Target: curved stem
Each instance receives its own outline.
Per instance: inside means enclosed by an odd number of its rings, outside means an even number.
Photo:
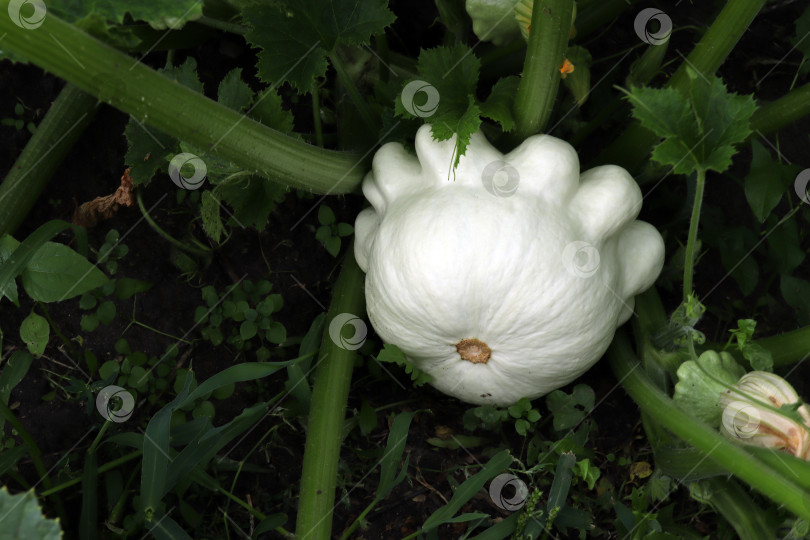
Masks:
[[[685,254],[683,289],[683,301],[686,302],[689,294],[692,293],[693,281],[693,272],[695,256],[695,249],[697,241],[697,234],[700,217],[705,181],[706,172],[702,169],[697,169],[696,190],[689,230]]]
[[[43,302],[36,302],[37,306],[41,309],[53,332],[57,335],[73,358],[79,358],[80,356],[74,347],[72,342],[64,335],[56,325],[45,303]]]
[[[142,454],[142,450],[136,450],[98,467],[98,473],[101,474],[140,457]],[[80,476],[45,491],[40,492],[41,497],[48,496],[68,488],[74,485],[79,484],[82,480]]]
[[[312,98],[313,120],[316,144],[322,148],[324,144],[322,122],[320,108],[320,102],[319,95],[320,85],[316,80],[313,84],[311,94]]]
[[[261,520],[267,519],[266,515],[248,503],[222,487],[218,485],[217,489],[219,493],[236,503],[255,517]],[[274,530],[286,538],[293,538],[292,534],[281,526],[274,528]]]
[[[151,69],[137,60],[100,42],[72,25],[49,13],[37,30],[26,30],[17,26],[6,16],[0,17],[0,34],[4,48],[23,56],[40,67],[62,78],[113,106],[156,128],[274,181],[315,192],[339,194],[353,191],[362,181],[364,171],[357,154],[322,149],[285,135],[220,104]]]
[[[803,519],[810,519],[810,506],[807,502],[807,494],[803,489],[708,426],[694,419],[675,405],[671,399],[654,385],[645,374],[642,366],[635,358],[626,336],[620,330],[608,351],[607,356],[615,374],[627,392],[644,412],[678,437],[702,452],[706,459],[710,459],[757,490]]]
[[[203,15],[194,21],[194,22],[219,30],[221,30],[239,35],[243,35],[247,33],[249,29],[247,26],[234,23]]]
[[[112,422],[110,420],[106,420],[99,431],[89,447],[86,451],[87,454],[91,454],[95,452],[98,446],[101,442],[102,437],[103,437],[109,428]]]
[[[36,131],[14,163],[0,187],[0,237],[7,233],[13,234],[29,212],[62,161],[94,117],[98,104],[96,98],[68,83],[62,90],[39,125]]]
[[[340,540],[348,540],[357,528],[371,511],[381,500],[376,497],[355,519],[352,523],[343,533],[340,538]]]
[[[362,97],[354,81],[349,74],[344,63],[337,52],[329,55],[330,61],[340,82],[345,89],[367,129],[373,132],[377,129],[378,125],[374,120],[374,115],[368,103],[367,99]]]
[[[551,115],[560,80],[560,69],[564,61],[570,31],[574,0],[534,0],[528,44],[523,73],[518,90],[514,107],[517,124],[516,133],[519,138],[524,139],[542,131]]]
[[[332,515],[343,426],[353,366],[357,353],[334,342],[330,336],[330,323],[339,315],[351,315],[350,321],[343,326],[351,326],[352,320],[363,316],[365,312],[363,290],[364,276],[353,257],[353,244],[348,247],[342,270],[334,288],[333,298],[327,317],[327,323],[323,336],[313,386],[303,465],[296,530],[296,537],[300,540],[328,540],[331,536]]]
[[[144,218],[151,227],[161,236],[173,245],[182,250],[197,255],[208,256],[213,252],[210,249],[206,250],[201,249],[190,246],[174,238],[161,228],[153,219],[149,214],[143,203],[141,192],[143,190],[139,189],[136,192],[136,200]]]

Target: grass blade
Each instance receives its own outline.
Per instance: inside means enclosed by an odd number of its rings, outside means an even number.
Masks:
[[[232,383],[249,381],[268,376],[294,363],[297,359],[287,361],[274,363],[268,362],[254,362],[242,363],[228,368],[214,375],[199,385],[194,391],[190,393],[180,405],[180,407],[191,403],[200,397],[221,387]]]
[[[397,415],[393,422],[389,434],[385,452],[381,461],[381,466],[380,479],[376,493],[376,498],[381,500],[402,480],[403,474],[400,478],[396,478],[398,468],[404,451],[410,425],[415,412],[404,412]],[[407,471],[407,463],[403,469]]]
[[[207,464],[218,451],[261,419],[268,408],[266,401],[244,410],[241,414],[223,426],[206,430],[184,448],[172,461],[172,466],[168,472],[163,489],[163,495],[169,492],[179,480],[185,477],[197,466]]]
[[[451,522],[454,516],[474,495],[480,491],[487,482],[508,468],[513,459],[507,450],[503,450],[490,459],[479,472],[462,483],[455,492],[448,504],[435,511],[423,524],[422,530],[427,531],[435,528],[442,524]]]
[[[520,514],[516,512],[511,515],[507,518],[496,524],[479,534],[467,540],[501,540],[512,534],[515,530],[517,523],[517,519]]]
[[[169,453],[170,423],[172,413],[182,405],[186,398],[193,378],[187,376],[183,389],[174,399],[155,414],[149,422],[144,436],[143,447],[140,506],[141,517],[148,522],[152,521],[164,490],[166,479],[168,473]]]
[[[81,540],[98,540],[98,478],[97,455],[95,452],[88,452],[83,465],[82,482],[82,503],[79,523],[80,537]]]
[[[549,499],[547,507],[549,515],[556,508],[561,508],[565,505],[565,501],[570,488],[573,475],[572,470],[576,462],[576,456],[571,452],[563,452],[558,462],[553,481],[549,493]]]
[[[149,530],[156,540],[192,540],[192,539],[179,524],[167,515],[163,515],[158,518],[153,526]]]

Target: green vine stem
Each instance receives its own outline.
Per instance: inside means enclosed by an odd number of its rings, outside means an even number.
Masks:
[[[199,256],[207,257],[212,254],[212,250],[193,247],[174,238],[157,224],[151,216],[145,206],[142,198],[141,189],[136,189],[136,200],[143,217],[153,230],[170,243],[179,249],[188,253]]]
[[[527,50],[523,71],[514,106],[516,121],[516,135],[521,139],[542,132],[552,113],[553,107],[560,81],[560,69],[564,62],[570,31],[574,4],[573,0],[534,0]]]
[[[321,114],[320,99],[319,95],[320,85],[317,81],[313,83],[311,92],[313,113],[313,122],[315,134],[315,139],[316,143],[319,147],[323,147],[324,143]]]
[[[142,450],[136,450],[117,458],[98,467],[98,473],[101,474],[114,469],[124,464],[139,458],[142,454]],[[39,495],[45,497],[64,490],[74,485],[78,484],[82,481],[82,477],[76,477],[59,485],[47,490],[41,492]]]
[[[195,20],[195,22],[215,29],[233,33],[239,35],[244,35],[249,31],[249,27],[239,24],[221,20],[216,18],[203,15],[203,16]]]
[[[696,172],[697,176],[696,183],[696,189],[686,247],[684,265],[683,292],[683,301],[686,302],[690,293],[692,293],[693,281],[693,274],[695,255],[695,249],[697,242],[697,235],[705,183],[706,171],[700,168]]]
[[[27,30],[17,27],[9,17],[0,16],[0,35],[4,35],[3,47],[26,58],[37,65],[155,128],[208,151],[269,179],[313,192],[339,194],[353,191],[363,179],[364,168],[357,154],[323,149],[303,142],[271,129],[216,102],[160,74],[133,58],[108,46],[49,13],[37,30]]]
[[[267,516],[250,504],[235,495],[218,484],[216,488],[219,493],[223,495],[240,506],[255,517],[261,520],[267,519]],[[277,526],[274,530],[283,536],[283,538],[294,539],[294,535],[281,526]]]
[[[740,447],[729,441],[718,432],[693,418],[683,411],[647,377],[642,366],[636,359],[624,332],[619,331],[607,353],[608,358],[615,375],[642,411],[682,440],[701,451],[706,456],[757,490],[803,519],[810,519],[810,507],[807,494],[802,488]]]
[[[339,80],[346,91],[353,104],[364,123],[367,130],[374,132],[378,129],[379,122],[374,120],[374,115],[367,99],[361,95],[354,81],[350,75],[343,61],[336,51],[328,56]]]
[[[739,536],[740,540],[757,540],[773,537],[774,531],[768,521],[765,510],[756,505],[749,495],[737,482],[732,479],[715,477],[698,481],[696,491],[700,494],[696,496],[702,502],[707,502],[723,515]]]
[[[672,76],[667,85],[684,93],[689,83],[687,67],[691,67],[705,76],[713,75],[745,32],[763,5],[766,0],[729,0],[717,16],[715,20],[689,55]],[[656,137],[654,133],[642,127],[638,121],[634,121],[622,134],[599,155],[596,162],[617,164],[629,169],[633,169],[648,157],[649,150],[656,141]]]
[[[751,118],[750,125],[753,132],[752,137],[758,136],[758,132],[764,134],[772,133],[794,122],[800,118],[810,115],[810,82],[791,91],[780,98],[759,108]]]
[[[364,316],[365,306],[363,291],[364,276],[353,257],[353,244],[348,247],[342,270],[336,282],[319,353],[318,365],[315,372],[303,464],[296,530],[296,537],[300,540],[328,540],[331,536],[332,517],[342,432],[353,366],[358,352],[343,347],[332,339],[330,329],[331,323],[339,315],[351,314],[352,318]]]
[[[367,516],[376,506],[380,501],[377,497],[372,502],[368,504],[366,508],[358,515],[352,523],[343,533],[340,538],[340,540],[349,540],[356,529],[363,523]]]
[[[775,336],[759,339],[754,341],[772,353],[775,367],[790,365],[810,358],[810,325],[805,327]]]
[[[74,348],[73,344],[60,330],[56,324],[47,308],[46,303],[42,302],[36,302],[37,307],[41,309],[51,329],[57,336],[68,351],[72,358],[79,358],[80,356],[78,351]]]
[[[98,103],[96,98],[82,91],[71,84],[67,84],[56,98],[35,132],[11,168],[0,187],[0,235],[13,234],[29,212],[62,161],[94,117]]]

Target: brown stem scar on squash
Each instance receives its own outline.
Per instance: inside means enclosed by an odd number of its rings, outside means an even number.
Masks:
[[[466,360],[475,364],[483,363],[487,363],[491,356],[492,351],[488,345],[476,338],[462,339],[456,346],[458,352],[463,360]]]

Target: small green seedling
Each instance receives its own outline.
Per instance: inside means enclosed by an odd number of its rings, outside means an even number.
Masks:
[[[207,286],[202,289],[202,297],[206,304],[197,308],[195,312],[195,324],[206,324],[201,331],[203,338],[217,346],[225,342],[235,346],[240,351],[254,349],[258,337],[259,346],[255,352],[258,361],[266,361],[271,355],[266,343],[279,345],[288,339],[284,325],[274,320],[272,315],[283,307],[283,300],[280,294],[269,294],[273,285],[266,280],[261,280],[254,284],[251,280],[244,280],[229,293],[223,301],[213,286]]]
[[[14,108],[14,118],[6,118],[0,119],[0,125],[11,126],[20,131],[24,126],[33,135],[36,131],[37,127],[34,123],[26,117],[25,108],[19,101]]]
[[[486,405],[468,409],[463,416],[464,428],[471,431],[478,428],[489,430],[495,430],[503,423],[511,419],[514,420],[515,431],[521,436],[525,436],[534,430],[541,417],[540,412],[532,408],[530,400],[522,397],[516,404],[506,408],[502,408]]]
[[[124,244],[119,242],[120,236],[117,230],[111,229],[106,235],[104,244],[96,252],[98,265],[103,264],[106,271],[110,274],[116,274],[119,261],[128,254],[129,248]]]
[[[326,249],[333,257],[337,257],[341,246],[341,238],[349,236],[354,232],[353,226],[346,223],[336,223],[336,218],[334,212],[327,205],[321,205],[318,214],[318,220],[321,226],[316,231],[316,239],[322,243]]]

